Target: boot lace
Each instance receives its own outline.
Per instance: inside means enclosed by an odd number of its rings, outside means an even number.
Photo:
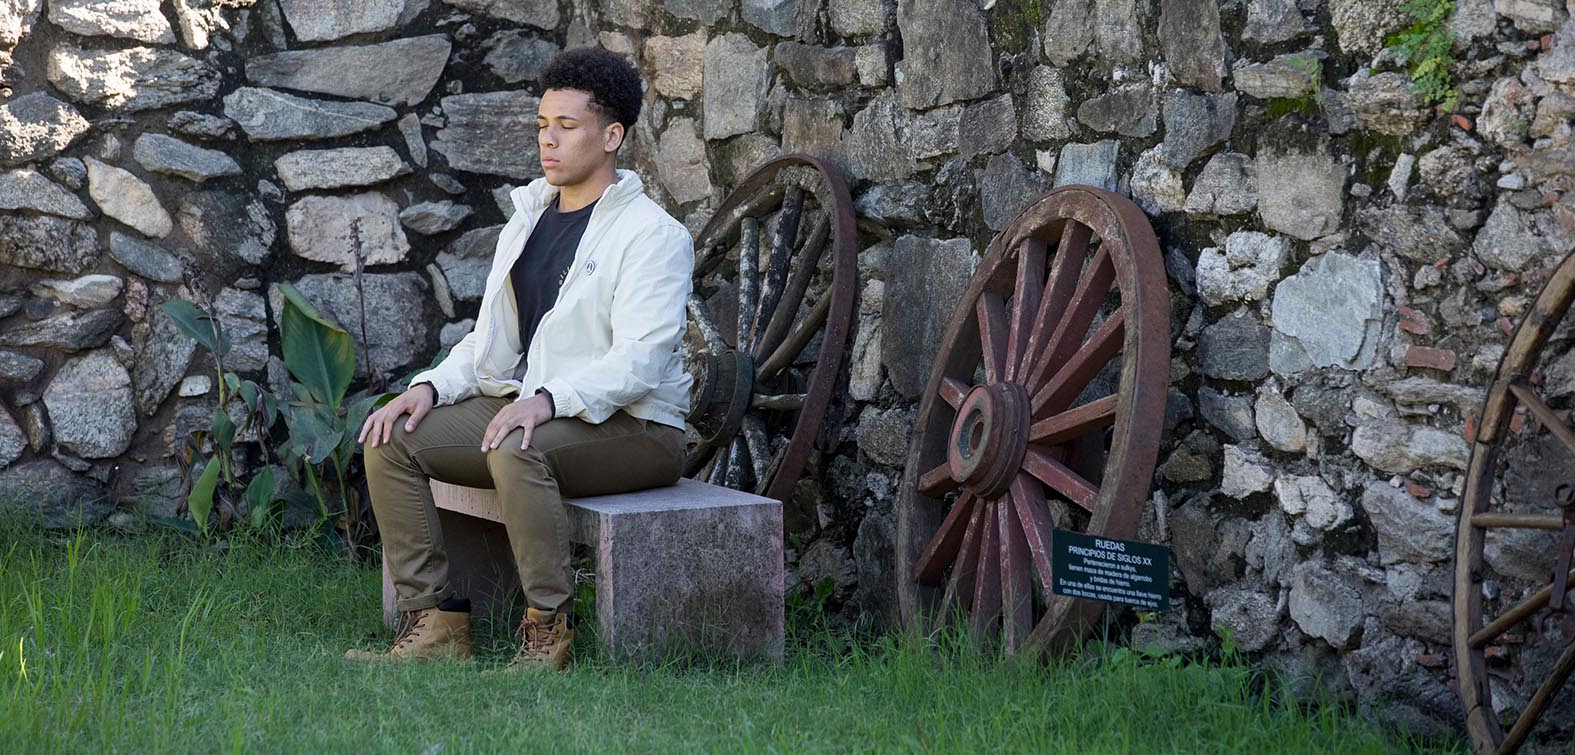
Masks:
[[[554,641],[554,637],[548,626],[532,619],[527,615],[516,630],[515,637],[520,646],[510,663],[512,665],[535,660],[547,656]]]
[[[412,611],[401,613],[401,624],[392,647],[397,650],[413,643],[419,633],[417,630],[424,629],[427,625],[422,619],[424,613]]]

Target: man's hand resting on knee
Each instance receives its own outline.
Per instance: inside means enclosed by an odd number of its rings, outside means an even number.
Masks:
[[[360,432],[359,442],[364,443],[370,442],[370,446],[375,447],[387,442],[391,437],[395,423],[404,415],[410,415],[404,426],[406,432],[413,432],[424,416],[433,408],[436,396],[436,389],[429,383],[420,383],[412,387],[368,416]]]
[[[543,394],[536,394],[528,399],[512,402],[497,413],[486,429],[481,448],[484,453],[498,448],[506,436],[516,428],[524,429],[521,446],[521,451],[528,448],[535,428],[554,417],[554,408],[548,396]]]

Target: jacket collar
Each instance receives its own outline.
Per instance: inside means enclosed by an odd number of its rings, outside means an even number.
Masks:
[[[550,184],[544,176],[534,180],[525,186],[516,188],[509,194],[517,211],[526,212],[528,217],[533,217],[550,204],[559,192],[559,187]],[[607,187],[598,202],[601,207],[612,207],[621,205],[638,196],[643,195],[643,182],[634,172],[626,169],[617,169],[618,180]]]

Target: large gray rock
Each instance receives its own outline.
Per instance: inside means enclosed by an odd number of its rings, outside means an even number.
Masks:
[[[541,174],[535,122],[539,101],[536,97],[511,91],[445,96],[440,103],[447,120],[446,127],[438,130],[431,148],[445,157],[450,167],[457,170],[522,179],[533,178]]]
[[[975,99],[991,93],[996,87],[992,52],[984,18],[977,5],[965,0],[902,0],[897,5],[897,23],[903,42],[904,58],[897,63],[898,96],[902,105],[910,109],[922,110],[958,101]]]
[[[1256,425],[1259,433],[1270,446],[1287,453],[1299,453],[1305,449],[1307,437],[1306,425],[1289,401],[1279,392],[1265,386],[1259,389],[1255,406]]]
[[[1489,266],[1508,272],[1519,272],[1549,251],[1542,240],[1533,233],[1521,212],[1509,200],[1507,196],[1502,195],[1478,233],[1473,243],[1472,250],[1476,257]]]
[[[1382,307],[1383,292],[1379,267],[1376,260],[1361,260],[1339,252],[1330,252],[1308,261],[1298,273],[1280,282],[1276,287],[1271,307],[1274,329],[1270,358],[1271,366],[1278,374],[1293,374],[1312,366],[1364,369],[1372,365],[1375,358],[1383,316]]]
[[[149,237],[162,238],[173,230],[173,221],[150,186],[129,172],[88,157],[85,161],[88,167],[89,193],[104,213]]]
[[[217,32],[231,30],[230,20],[223,14],[225,10],[233,8],[245,8],[255,5],[258,0],[174,0],[173,4],[177,27],[183,41],[189,49],[204,50],[210,46],[213,35]]]
[[[1449,223],[1446,211],[1438,206],[1415,206],[1396,204],[1381,208],[1368,205],[1357,212],[1357,228],[1373,243],[1409,261],[1420,263],[1431,263],[1442,258],[1452,258],[1465,248],[1465,241]]]
[[[1105,93],[1085,100],[1078,107],[1076,119],[1089,128],[1099,132],[1113,132],[1132,137],[1147,137],[1155,131],[1157,112],[1154,92],[1146,83],[1134,85],[1113,87]]]
[[[90,217],[88,209],[76,196],[35,170],[27,168],[0,173],[0,211],[28,210],[80,220]]]
[[[264,298],[259,294],[234,288],[225,288],[214,301],[215,312],[234,348],[226,358],[226,369],[238,372],[254,372],[266,369],[269,355],[267,339],[267,317]]]
[[[1404,27],[1413,20],[1401,11],[1402,3],[1391,0],[1332,0],[1328,3],[1331,20],[1341,52],[1375,55],[1386,46],[1388,37]]]
[[[1150,8],[1150,4],[1140,4],[1131,0],[1056,0],[1047,14],[1044,28],[1045,56],[1060,67],[1090,51],[1098,56],[1102,64],[1135,63],[1143,57],[1143,24],[1138,10]]]
[[[725,15],[733,6],[733,2],[729,0],[662,0],[661,4],[662,8],[675,17],[701,21],[705,25],[709,27]],[[835,7],[833,7],[833,18],[835,18]]]
[[[1233,66],[1232,75],[1234,85],[1242,94],[1261,99],[1295,99],[1310,95],[1318,90],[1321,60],[1311,53],[1300,52],[1279,55],[1265,63],[1253,63],[1246,61],[1239,61]]]
[[[214,178],[241,174],[241,168],[229,155],[222,151],[198,147],[162,134],[144,133],[138,137],[133,150],[133,157],[142,167],[150,171],[183,177],[196,182],[201,182]]]
[[[744,21],[768,33],[780,36],[793,36],[797,30],[796,19],[800,5],[799,0],[741,0],[741,16]]]
[[[1395,474],[1408,474],[1422,467],[1439,465],[1465,471],[1470,449],[1469,445],[1460,435],[1430,427],[1391,419],[1372,422],[1358,426],[1351,436],[1351,451],[1374,469]]]
[[[1295,0],[1249,0],[1247,4],[1247,19],[1241,33],[1244,39],[1262,44],[1271,44],[1294,39],[1311,31]]]
[[[55,529],[87,526],[103,520],[115,507],[106,491],[96,483],[77,475],[53,460],[41,459],[9,467],[0,472],[0,509],[39,518],[45,528]]]
[[[1089,144],[1068,143],[1063,147],[1056,165],[1055,186],[1074,184],[1088,185],[1111,191],[1118,189],[1117,162],[1121,143],[1112,139]]]
[[[100,254],[96,236],[91,226],[78,221],[49,216],[32,216],[0,213],[0,263],[61,273],[78,274],[85,272],[96,264]]]
[[[193,111],[180,111],[171,115],[167,123],[170,130],[189,138],[212,140],[228,139],[233,136],[234,122],[223,116],[206,114]]]
[[[1060,69],[1046,65],[1039,65],[1030,71],[1020,128],[1021,134],[1027,139],[1039,141],[1062,140],[1070,138],[1073,132],[1067,116],[1067,109],[1070,101],[1066,91],[1064,75]]]
[[[1311,146],[1294,146],[1282,143],[1261,147],[1256,159],[1259,214],[1266,227],[1308,241],[1331,233],[1339,228],[1343,212],[1345,170],[1331,152],[1327,139],[1319,139]]]
[[[150,325],[145,338],[137,345],[137,355],[131,376],[137,411],[144,416],[153,416],[185,374],[197,349],[196,341],[183,334],[161,307],[150,310]],[[203,357],[211,367],[212,355],[205,353]],[[226,329],[226,336],[233,339],[233,334]]]
[[[267,258],[277,237],[277,229],[267,208],[260,200],[224,191],[211,190],[190,192],[182,196],[176,214],[177,222],[196,248],[218,251],[251,265],[261,265]]]
[[[890,258],[881,343],[882,358],[894,388],[907,399],[914,399],[922,392],[950,316],[950,307],[914,307],[912,302],[954,302],[959,299],[976,264],[971,242],[964,238],[940,240],[914,236],[902,236],[895,242]]]
[[[41,92],[35,92],[0,103],[0,164],[14,164],[46,159],[62,151],[89,128],[89,123],[70,105]]]
[[[1219,91],[1225,73],[1226,51],[1224,39],[1221,33],[1219,5],[1211,0],[1161,0],[1161,11],[1158,35],[1170,73],[1182,84],[1213,92]]]
[[[1397,136],[1409,134],[1423,126],[1431,111],[1415,92],[1409,76],[1400,72],[1371,73],[1366,69],[1360,69],[1347,80],[1343,102],[1353,115],[1368,129],[1382,133]]]
[[[982,215],[987,226],[993,230],[1001,230],[1024,208],[1048,188],[1043,174],[1028,167],[1009,152],[991,156],[983,169],[976,172]]]
[[[349,3],[339,0],[280,0],[280,8],[299,41],[329,41],[356,34],[386,31],[395,27],[406,4],[406,0],[365,0]],[[370,69],[358,69],[358,73],[367,73]]]
[[[46,279],[38,281],[28,288],[34,296],[53,298],[67,306],[83,309],[87,309],[105,306],[115,299],[124,287],[124,280],[114,275],[95,274],[83,276],[70,280]]]
[[[1235,215],[1252,211],[1257,206],[1257,183],[1256,170],[1248,156],[1240,153],[1224,152],[1215,155],[1207,162],[1195,181],[1186,199],[1184,209],[1188,214],[1209,215]]]
[[[1376,535],[1379,555],[1384,565],[1400,563],[1415,564],[1446,561],[1453,553],[1455,525],[1451,518],[1426,502],[1417,500],[1403,489],[1393,487],[1383,482],[1371,482],[1363,490],[1359,503],[1371,522]]]
[[[1172,165],[1184,169],[1209,150],[1229,139],[1235,124],[1237,97],[1234,93],[1219,95],[1196,94],[1182,90],[1172,90],[1166,94],[1164,104],[1165,138],[1163,144],[1163,154]]]
[[[553,56],[559,52],[559,47],[553,41],[532,36],[521,30],[504,30],[490,37],[485,44],[488,51],[483,61],[495,75],[506,83],[515,84],[539,79],[541,72]],[[698,77],[698,69],[701,53],[694,54],[695,76]],[[663,71],[656,72],[656,82],[662,81]],[[703,50],[703,31],[696,31],[701,39],[700,45]],[[646,45],[649,56],[650,45],[654,38]]]
[[[24,430],[4,407],[0,404],[0,469],[4,469],[18,459],[28,447],[28,438]]]
[[[880,0],[832,0],[829,4],[829,16],[833,30],[841,37],[854,37],[879,34],[886,29],[887,18],[885,3]]]
[[[1203,374],[1223,380],[1254,381],[1267,377],[1269,370],[1270,330],[1243,308],[1204,328],[1199,339],[1199,369]]]
[[[1147,213],[1153,215],[1170,212],[1179,212],[1184,209],[1186,193],[1182,176],[1179,170],[1164,159],[1162,146],[1149,149],[1140,154],[1132,167],[1128,181],[1131,198]]]
[[[1290,587],[1289,607],[1290,615],[1301,630],[1312,637],[1321,638],[1337,649],[1346,649],[1352,647],[1366,615],[1360,584],[1349,577],[1332,571],[1317,561],[1307,561],[1297,565],[1294,569]]]
[[[399,207],[382,193],[371,192],[350,196],[309,196],[296,201],[286,212],[287,233],[292,253],[306,259],[339,265],[348,272],[356,269],[358,252],[362,264],[368,266],[395,263],[403,260],[411,249],[398,219]]]
[[[0,351],[0,382],[14,382],[27,383],[37,378],[45,366],[43,361],[23,354],[7,351]]]
[[[457,227],[473,213],[469,206],[452,201],[445,200],[440,202],[425,202],[410,206],[400,212],[399,217],[403,226],[417,233],[432,235],[448,231]]]
[[[1535,530],[1514,528],[1496,528],[1488,532],[1484,548],[1484,560],[1492,570],[1502,576],[1516,581],[1523,585],[1535,585],[1539,587],[1547,585],[1550,574],[1550,555],[1559,545],[1559,533],[1554,531]]]
[[[40,321],[14,326],[0,332],[0,346],[17,347],[45,347],[68,351],[77,351],[99,347],[108,342],[123,320],[123,313],[111,308],[86,311],[68,311]]]
[[[553,0],[442,0],[448,4],[469,11],[550,31],[556,29],[559,23],[559,12],[557,3]]]
[[[915,124],[905,124],[903,112],[897,102],[896,96],[889,88],[878,95],[862,110],[854,116],[853,127],[848,135],[849,163],[854,176],[877,182],[900,181],[912,175],[917,167],[913,154],[913,149],[928,146],[946,149],[935,141],[945,142],[944,135],[937,139],[935,132],[910,128]],[[955,139],[951,147],[955,150]]]
[[[368,186],[386,181],[410,172],[410,168],[392,147],[379,145],[372,147],[351,147],[321,150],[300,150],[284,154],[275,160],[275,169],[288,190],[297,192],[310,190]]]
[[[55,441],[64,450],[82,458],[92,459],[117,457],[128,449],[137,426],[131,377],[109,349],[91,352],[67,361],[51,381],[42,398],[52,422]]]
[[[856,437],[858,448],[876,463],[893,467],[902,467],[905,462],[914,418],[912,412],[899,408],[883,410],[867,405],[858,418]]]
[[[464,301],[478,300],[482,297],[502,225],[468,231],[436,257],[436,261],[454,298]]]
[[[1223,463],[1219,493],[1234,498],[1245,498],[1251,495],[1268,491],[1274,482],[1274,472],[1270,462],[1259,452],[1248,446],[1227,444],[1223,448]]]
[[[1300,518],[1297,530],[1301,530],[1301,524],[1320,531],[1337,529],[1351,520],[1355,512],[1347,501],[1318,476],[1287,475],[1279,477],[1274,483],[1274,493],[1281,509],[1286,515]]]
[[[1209,305],[1219,305],[1234,301],[1254,301],[1263,299],[1267,294],[1269,286],[1279,280],[1281,270],[1290,253],[1290,243],[1288,239],[1252,231],[1238,231],[1228,236],[1224,250],[1208,247],[1200,251],[1196,272],[1197,291],[1201,299]]]
[[[49,0],[49,18],[52,23],[72,33],[85,36],[106,36],[157,44],[173,44],[176,40],[170,23],[160,11],[160,0]]]
[[[430,357],[430,347],[436,318],[427,316],[423,302],[428,300],[425,279],[417,272],[368,274],[362,276],[367,318],[365,324],[366,339],[370,347],[371,363],[374,370],[386,372],[417,363],[425,364]],[[328,318],[352,334],[358,357],[358,371],[366,368],[367,356],[361,340],[360,304],[353,275],[341,273],[306,275],[294,283],[301,294]],[[276,314],[282,311],[279,294],[276,289],[271,293],[272,309]]]
[[[684,204],[711,196],[712,186],[709,175],[704,142],[697,133],[694,121],[688,118],[678,118],[668,123],[661,135],[654,161],[663,186],[677,203]]]
[[[1227,587],[1211,592],[1206,599],[1212,613],[1213,625],[1217,630],[1221,627],[1230,629],[1229,637],[1238,650],[1249,653],[1263,651],[1279,634],[1279,625],[1283,612],[1276,600],[1264,590],[1245,585]]]
[[[339,138],[379,128],[396,117],[395,111],[384,106],[360,102],[339,102],[308,99],[264,88],[240,87],[224,97],[224,114],[239,124],[251,141],[267,141]]]
[[[261,86],[332,95],[357,100],[369,100],[380,104],[413,106],[425,100],[443,73],[452,46],[446,36],[440,34],[394,40],[378,44],[335,47],[283,52],[251,58],[247,61],[246,74],[250,81]]]
[[[769,70],[767,49],[755,46],[744,34],[730,33],[712,38],[705,46],[703,69],[703,135],[706,140],[722,139],[755,130],[757,116],[762,108]]]
[[[831,48],[794,42],[784,42],[776,46],[774,53],[774,62],[783,73],[801,88],[820,91],[833,90],[850,86],[857,81],[856,53],[854,48],[848,47]],[[703,50],[703,40],[693,44],[694,48]],[[647,43],[647,56],[650,52],[650,43]]]
[[[183,103],[211,100],[218,94],[220,83],[219,73],[199,60],[169,49],[137,47],[121,50],[86,50],[67,43],[54,48],[48,56],[47,77],[54,86],[75,101],[111,110],[136,111],[155,109]]]
[[[1199,388],[1198,395],[1199,412],[1205,420],[1231,438],[1239,442],[1256,438],[1256,424],[1252,412],[1252,401],[1249,397],[1225,394],[1204,386]]]

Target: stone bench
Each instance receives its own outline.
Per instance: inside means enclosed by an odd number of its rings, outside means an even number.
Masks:
[[[784,636],[784,584],[782,510],[779,501],[683,478],[675,486],[604,496],[567,500],[574,541],[594,547],[597,586],[595,610],[600,642],[617,658],[648,658],[685,648],[781,662]],[[431,482],[450,562],[450,580],[459,594],[472,598],[474,613],[517,622],[525,606],[497,498],[492,490]],[[383,572],[383,602],[386,620],[391,627],[397,618],[394,588],[385,562]]]

